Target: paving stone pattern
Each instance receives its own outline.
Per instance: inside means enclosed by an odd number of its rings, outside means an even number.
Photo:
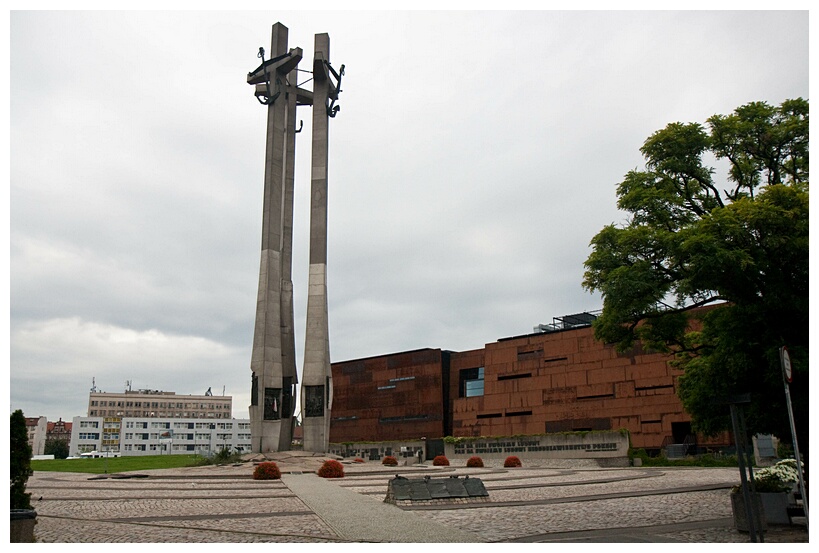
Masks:
[[[28,485],[38,515],[35,536],[40,543],[384,543],[505,542],[748,543],[748,535],[734,530],[728,489],[740,479],[737,469],[707,468],[633,468],[601,469],[530,466],[516,469],[415,466],[387,468],[377,462],[345,464],[344,479],[320,479],[309,467],[285,466],[281,481],[252,481],[253,464],[146,471],[137,478],[92,478],[91,474],[35,472]],[[460,475],[481,478],[489,494],[489,503],[441,505],[397,506],[384,503],[389,479],[398,474],[409,477]],[[791,526],[771,526],[764,539],[770,543],[808,543],[808,533],[803,520]]]

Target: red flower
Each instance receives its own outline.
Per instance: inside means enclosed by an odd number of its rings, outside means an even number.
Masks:
[[[337,461],[333,460],[326,460],[323,464],[321,468],[317,472],[318,476],[325,478],[340,478],[344,477],[344,470],[342,464]]]
[[[515,467],[519,467],[523,466],[519,458],[515,456],[510,456],[508,457],[507,457],[504,463],[504,467],[508,468]]]
[[[258,464],[254,470],[253,477],[254,480],[260,480],[279,479],[281,478],[281,474],[280,470],[275,462],[263,462]]]
[[[484,467],[484,465],[482,459],[478,456],[473,456],[468,459],[468,460],[466,464],[467,467]]]

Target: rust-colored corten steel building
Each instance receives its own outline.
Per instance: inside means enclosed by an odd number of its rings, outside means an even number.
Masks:
[[[633,447],[651,450],[692,441],[690,419],[676,393],[677,378],[681,373],[669,365],[669,355],[644,352],[638,348],[626,353],[617,353],[614,347],[595,340],[589,323],[499,340],[477,350],[459,352],[425,349],[332,364],[335,400],[329,440],[334,443],[442,438],[446,436],[515,436],[570,431],[628,429]],[[714,446],[731,444],[727,435],[708,442]],[[706,445],[700,436],[698,445]]]
[[[411,440],[423,437],[439,438],[450,433],[451,424],[449,412],[449,359],[452,353],[436,349],[418,350],[332,364],[334,395],[334,405],[330,428],[330,443],[373,441]]]

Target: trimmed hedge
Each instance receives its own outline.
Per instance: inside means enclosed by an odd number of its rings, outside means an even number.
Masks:
[[[433,466],[449,466],[450,464],[448,458],[443,455],[437,455],[433,460]]]
[[[521,467],[522,465],[521,461],[520,460],[517,456],[508,456],[504,462],[504,467],[506,468]]]
[[[393,456],[388,456],[390,455],[386,456],[382,459],[382,464],[384,465],[391,466],[395,466],[399,465],[397,459]]]
[[[281,473],[276,463],[271,461],[272,462],[263,462],[257,465],[254,470],[253,475],[253,480],[262,480],[281,479]]]
[[[477,468],[484,467],[484,464],[482,460],[479,456],[471,456],[467,461],[466,466],[468,467]]]
[[[335,460],[326,460],[323,464],[321,468],[317,472],[318,476],[325,478],[340,478],[344,477],[344,470],[342,464]]]

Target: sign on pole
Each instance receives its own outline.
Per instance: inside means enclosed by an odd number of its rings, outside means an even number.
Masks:
[[[784,380],[784,388],[791,430],[799,484],[802,498],[803,508],[805,514],[806,524],[808,520],[808,509],[807,496],[804,481],[801,462],[801,457],[799,451],[792,406],[790,395],[790,384],[792,381],[792,369],[788,349],[783,345],[780,349],[780,359],[782,367]]]
[[[781,363],[785,378],[788,383],[792,383],[792,370],[790,358],[787,347],[783,346],[780,349],[780,355]]]

